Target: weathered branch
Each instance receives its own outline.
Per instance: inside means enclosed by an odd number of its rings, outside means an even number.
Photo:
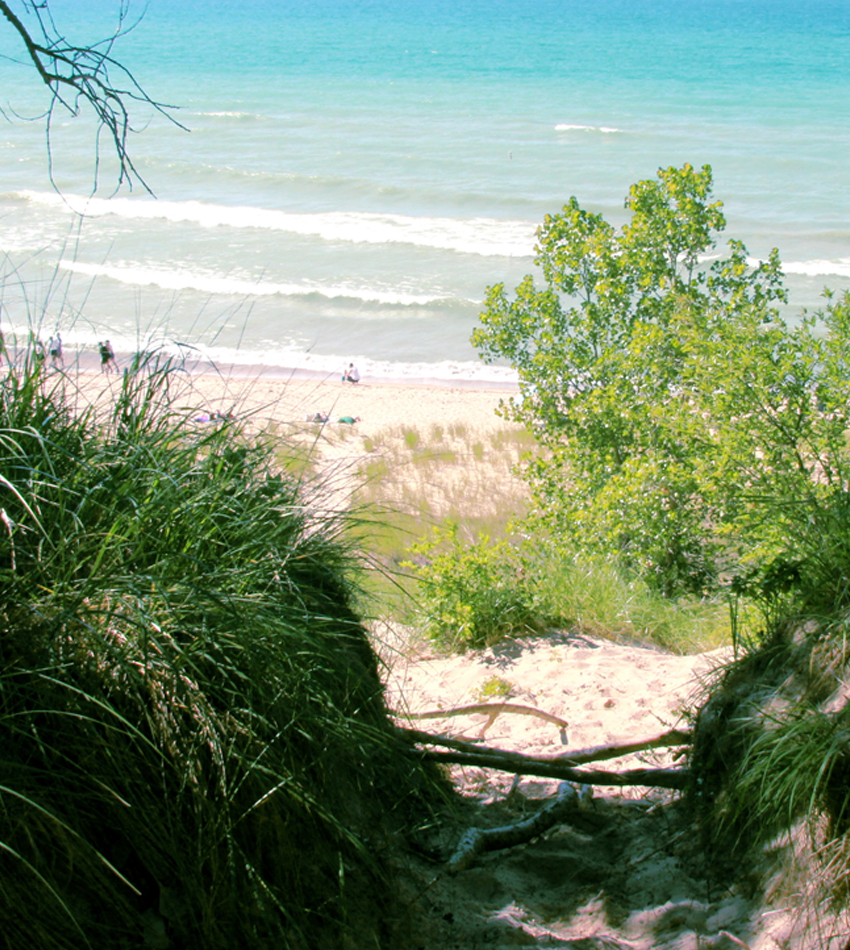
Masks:
[[[677,745],[690,744],[693,734],[686,730],[672,730],[654,737],[629,743],[598,745],[579,750],[557,753],[545,756],[529,756],[478,744],[452,737],[448,737],[402,727],[397,727],[400,734],[407,741],[418,744],[430,744],[475,754],[491,753],[503,757],[517,755],[521,761],[552,762],[568,765],[574,765],[614,758],[633,753]]]
[[[599,746],[555,756],[536,757],[510,751],[478,746],[461,740],[432,735],[421,731],[399,728],[398,732],[407,741],[420,745],[436,745],[453,750],[448,752],[421,750],[421,754],[433,761],[470,765],[512,773],[553,778],[589,785],[625,786],[635,785],[683,790],[690,786],[691,774],[687,769],[640,769],[615,772],[576,769],[573,765],[649,749],[678,744],[689,739],[691,734],[674,730],[638,743],[615,746]]]
[[[52,99],[46,114],[49,143],[52,116],[57,103],[75,116],[79,114],[81,100],[91,107],[101,128],[106,128],[118,160],[118,186],[126,181],[131,187],[135,180],[146,189],[150,190],[130,157],[128,150],[128,136],[131,130],[129,107],[131,103],[143,103],[164,115],[178,126],[183,127],[166,111],[174,107],[153,100],[138,83],[130,71],[109,54],[126,16],[126,10],[122,3],[119,18],[119,30],[107,41],[86,46],[69,45],[58,33],[50,18],[47,3],[25,3],[36,16],[44,41],[38,41],[5,0],[0,0],[0,13],[21,38],[29,59],[42,81],[51,91]],[[110,70],[119,74],[125,81],[123,89],[111,80]]]
[[[686,769],[637,769],[620,772],[610,772],[599,770],[583,770],[554,763],[544,763],[533,760],[517,761],[516,754],[500,759],[491,755],[477,755],[458,752],[437,752],[423,751],[421,755],[433,761],[469,765],[512,773],[559,779],[581,784],[624,787],[633,785],[681,790],[687,789],[691,782],[691,772]]]
[[[540,835],[554,825],[563,821],[568,814],[579,807],[579,798],[575,790],[566,782],[562,782],[555,798],[532,817],[512,825],[488,829],[474,827],[467,830],[461,838],[453,854],[447,864],[447,871],[451,874],[455,874],[467,868],[478,854],[482,852],[507,848],[526,842]]]
[[[566,742],[566,728],[569,724],[563,719],[531,706],[506,702],[481,703],[415,713],[406,713],[407,718],[414,719],[445,718],[465,715],[482,714],[488,717],[478,734],[481,738],[499,715],[503,713],[509,713],[535,717],[558,726],[563,741]]]

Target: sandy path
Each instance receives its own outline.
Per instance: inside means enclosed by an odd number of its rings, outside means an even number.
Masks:
[[[799,896],[768,887],[767,894],[753,891],[745,875],[736,883],[718,876],[700,850],[699,833],[677,793],[641,788],[596,788],[591,804],[531,843],[480,855],[470,868],[451,877],[444,864],[466,827],[498,827],[528,818],[557,787],[553,780],[524,777],[509,798],[512,775],[468,766],[450,766],[450,775],[468,804],[453,820],[445,819],[425,842],[439,857],[426,862],[412,856],[402,870],[424,919],[410,943],[421,950],[472,950],[521,946],[575,950],[842,950],[846,946],[814,930],[799,913]],[[402,713],[480,702],[485,685],[495,677],[512,688],[507,701],[530,705],[568,720],[566,745],[562,744],[557,726],[524,716],[503,714],[487,729],[486,745],[543,756],[610,742],[649,738],[682,723],[682,711],[692,708],[713,672],[729,655],[728,649],[697,656],[675,656],[651,648],[561,632],[449,658],[425,652],[415,658],[386,644],[388,695],[402,725],[435,733],[474,736],[486,718],[480,715],[409,721]],[[677,765],[670,753],[658,751],[598,763],[606,770]]]

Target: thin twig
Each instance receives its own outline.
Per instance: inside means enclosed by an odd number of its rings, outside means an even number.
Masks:
[[[55,107],[60,104],[73,116],[79,115],[81,101],[87,103],[93,110],[101,128],[106,128],[118,160],[118,186],[126,181],[132,186],[134,180],[150,191],[129,155],[127,141],[131,130],[129,107],[130,103],[145,103],[183,129],[168,111],[174,107],[154,100],[147,94],[129,70],[109,54],[115,39],[121,34],[126,10],[122,7],[117,32],[109,40],[87,46],[71,45],[57,32],[48,11],[46,17],[41,14],[48,4],[27,4],[36,15],[44,38],[43,42],[37,42],[32,33],[4,0],[0,0],[0,13],[17,33],[24,45],[29,59],[42,81],[51,90],[52,100],[46,112],[49,144],[51,121]],[[119,87],[110,77],[110,70],[120,75],[126,82],[126,88]]]

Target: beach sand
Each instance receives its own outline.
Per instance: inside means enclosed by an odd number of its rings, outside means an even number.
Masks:
[[[260,367],[239,367],[238,372],[189,372],[177,374],[182,381],[181,396],[186,406],[200,410],[233,413],[257,429],[269,422],[301,424],[308,414],[321,413],[329,417],[333,426],[342,416],[359,417],[358,430],[367,436],[382,427],[408,425],[427,429],[434,425],[464,424],[477,431],[498,428],[506,423],[494,415],[501,400],[518,396],[518,387],[461,380],[364,379],[355,384],[342,382],[339,376],[316,376],[278,371],[271,373]],[[116,391],[121,379],[120,374],[100,374],[88,360],[79,372],[71,371],[90,394],[106,390]]]
[[[810,936],[797,899],[777,891],[769,896],[715,879],[700,853],[698,830],[675,804],[676,793],[637,787],[599,787],[584,812],[528,844],[480,856],[469,869],[450,877],[444,867],[411,855],[398,870],[421,930],[410,934],[410,948],[441,950],[524,946],[586,950],[728,950],[739,946],[753,950],[800,950],[830,945]],[[675,727],[687,727],[686,713],[697,706],[702,688],[729,655],[728,649],[700,656],[676,656],[639,644],[601,639],[567,629],[456,656],[439,655],[407,631],[389,626],[374,630],[376,646],[384,662],[388,702],[400,725],[432,733],[477,738],[485,719],[478,715],[417,719],[409,715],[499,699],[532,707],[568,721],[564,734],[553,724],[523,715],[500,714],[482,739],[488,746],[535,755],[550,755],[603,744],[648,739]],[[189,414],[232,413],[252,431],[272,431],[308,442],[328,466],[356,465],[387,448],[388,438],[403,443],[402,429],[457,428],[456,443],[479,441],[511,424],[495,415],[500,402],[516,394],[516,390],[366,381],[353,385],[331,379],[222,377],[187,375],[178,401]],[[523,820],[556,791],[557,781],[523,776],[511,793],[511,774],[455,764],[447,773],[468,805],[459,819],[435,830],[445,860],[466,825],[490,826]],[[599,765],[606,770],[679,764],[675,749],[628,755]],[[88,399],[109,400],[121,379],[89,373],[79,377]],[[360,423],[316,425],[305,418],[318,412],[335,419],[360,416]],[[504,473],[491,481],[490,492],[498,500]],[[344,506],[347,494],[340,492],[335,502]]]
[[[516,390],[467,386],[440,386],[394,381],[343,383],[336,377],[331,380],[290,378],[218,379],[208,376],[193,377],[193,388],[209,408],[235,412],[252,424],[261,426],[266,420],[298,424],[317,413],[327,416],[331,427],[338,426],[341,417],[359,418],[356,428],[357,435],[369,437],[384,429],[400,426],[418,428],[426,432],[436,426],[462,425],[479,434],[507,424],[495,414],[500,401],[518,395]]]
[[[231,415],[250,433],[268,432],[282,437],[309,458],[318,475],[313,481],[321,506],[341,511],[350,505],[353,493],[364,483],[366,466],[381,459],[393,472],[384,479],[386,493],[379,501],[403,509],[405,498],[427,494],[429,511],[437,517],[447,514],[453,499],[463,495],[482,514],[499,512],[506,492],[513,510],[526,489],[510,469],[518,461],[523,445],[491,445],[500,432],[520,433],[523,428],[496,415],[500,403],[518,395],[517,388],[483,387],[460,381],[452,385],[436,381],[384,380],[343,383],[337,375],[331,379],[277,374],[242,375],[242,367],[239,374],[179,373],[173,386],[177,407],[186,412],[189,420]],[[78,382],[85,401],[109,402],[121,388],[120,374],[100,374],[91,368],[70,377]],[[422,448],[429,444],[442,461],[424,459]],[[317,414],[329,421],[319,424],[313,421]],[[352,423],[338,421],[343,418],[359,420]]]

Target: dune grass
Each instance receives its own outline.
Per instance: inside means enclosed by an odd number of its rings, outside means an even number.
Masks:
[[[110,406],[88,408],[67,376],[49,372],[30,352],[0,374],[0,717],[3,766],[0,787],[0,913],[7,945],[47,948],[145,946],[196,948],[390,946],[398,911],[377,854],[431,784],[397,745],[388,725],[375,659],[356,616],[353,562],[339,517],[316,513],[297,478],[280,470],[272,439],[246,439],[237,423],[193,424],[171,398],[171,366],[141,359],[126,373]]]
[[[373,436],[366,447],[370,453],[359,472],[359,486],[351,502],[360,525],[360,542],[374,568],[368,581],[371,590],[378,593],[386,610],[401,615],[397,619],[410,619],[411,600],[416,584],[413,574],[401,566],[410,558],[409,547],[427,537],[433,527],[450,521],[460,524],[462,533],[470,540],[482,532],[501,537],[510,521],[524,513],[527,502],[527,487],[514,473],[515,466],[534,442],[519,428],[491,431],[486,440],[475,439],[487,449],[476,453],[473,448],[473,433],[463,424],[454,424],[421,431],[408,426],[389,428]]]
[[[360,524],[359,542],[376,569],[370,573],[369,588],[377,604],[371,610],[424,629],[433,642],[447,650],[483,645],[501,638],[554,627],[579,629],[600,636],[636,638],[678,652],[712,649],[729,641],[729,610],[726,601],[684,597],[671,602],[610,562],[578,560],[543,536],[530,536],[519,529],[529,508],[529,490],[517,471],[525,459],[538,451],[536,440],[524,428],[506,425],[478,434],[462,424],[418,430],[408,426],[380,433],[364,447],[371,453],[361,470],[361,486],[353,501]]]

